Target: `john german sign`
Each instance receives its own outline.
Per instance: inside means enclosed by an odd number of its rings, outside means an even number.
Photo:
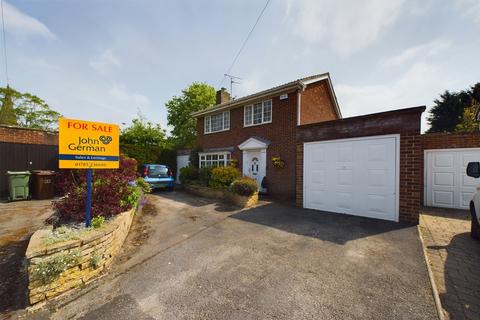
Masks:
[[[119,167],[119,130],[118,125],[61,118],[59,121],[59,168],[84,169],[114,169]]]

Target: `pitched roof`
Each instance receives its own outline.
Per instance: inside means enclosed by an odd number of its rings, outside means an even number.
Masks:
[[[332,84],[329,73],[325,73],[313,75],[295,80],[281,85],[236,99],[220,104],[192,113],[192,116],[197,117],[205,115],[219,111],[229,109],[236,106],[249,102],[251,100],[257,99],[267,95],[278,94],[282,92],[296,88],[299,89],[304,89],[308,84],[323,80],[327,80],[329,85],[330,93],[332,94],[334,105],[339,117],[341,118],[341,114],[336,97]]]

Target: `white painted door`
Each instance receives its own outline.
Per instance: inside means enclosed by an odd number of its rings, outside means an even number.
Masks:
[[[178,155],[177,158],[176,182],[179,183],[180,183],[179,178],[180,169],[189,165],[189,155]]]
[[[250,151],[249,154],[250,162],[249,160],[248,176],[249,176],[255,180],[256,180],[258,185],[260,186],[261,184],[260,177],[260,173],[261,161],[260,152],[256,152]]]
[[[388,220],[398,221],[398,168],[399,158],[398,153],[399,135],[383,136],[304,143],[304,207],[308,208]]]
[[[475,193],[479,181],[466,175],[466,169],[468,162],[476,161],[480,161],[480,149],[444,149],[440,150],[425,150],[425,190],[424,203],[428,206],[463,209],[468,209],[470,201]]]

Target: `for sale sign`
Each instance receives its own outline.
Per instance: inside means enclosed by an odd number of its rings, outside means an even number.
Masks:
[[[61,118],[59,120],[59,168],[68,169],[115,169],[119,167],[119,129],[118,125]]]

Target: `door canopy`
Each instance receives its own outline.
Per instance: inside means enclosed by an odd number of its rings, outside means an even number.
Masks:
[[[251,137],[239,145],[238,148],[241,150],[251,150],[266,149],[270,143],[268,140],[257,137]]]

